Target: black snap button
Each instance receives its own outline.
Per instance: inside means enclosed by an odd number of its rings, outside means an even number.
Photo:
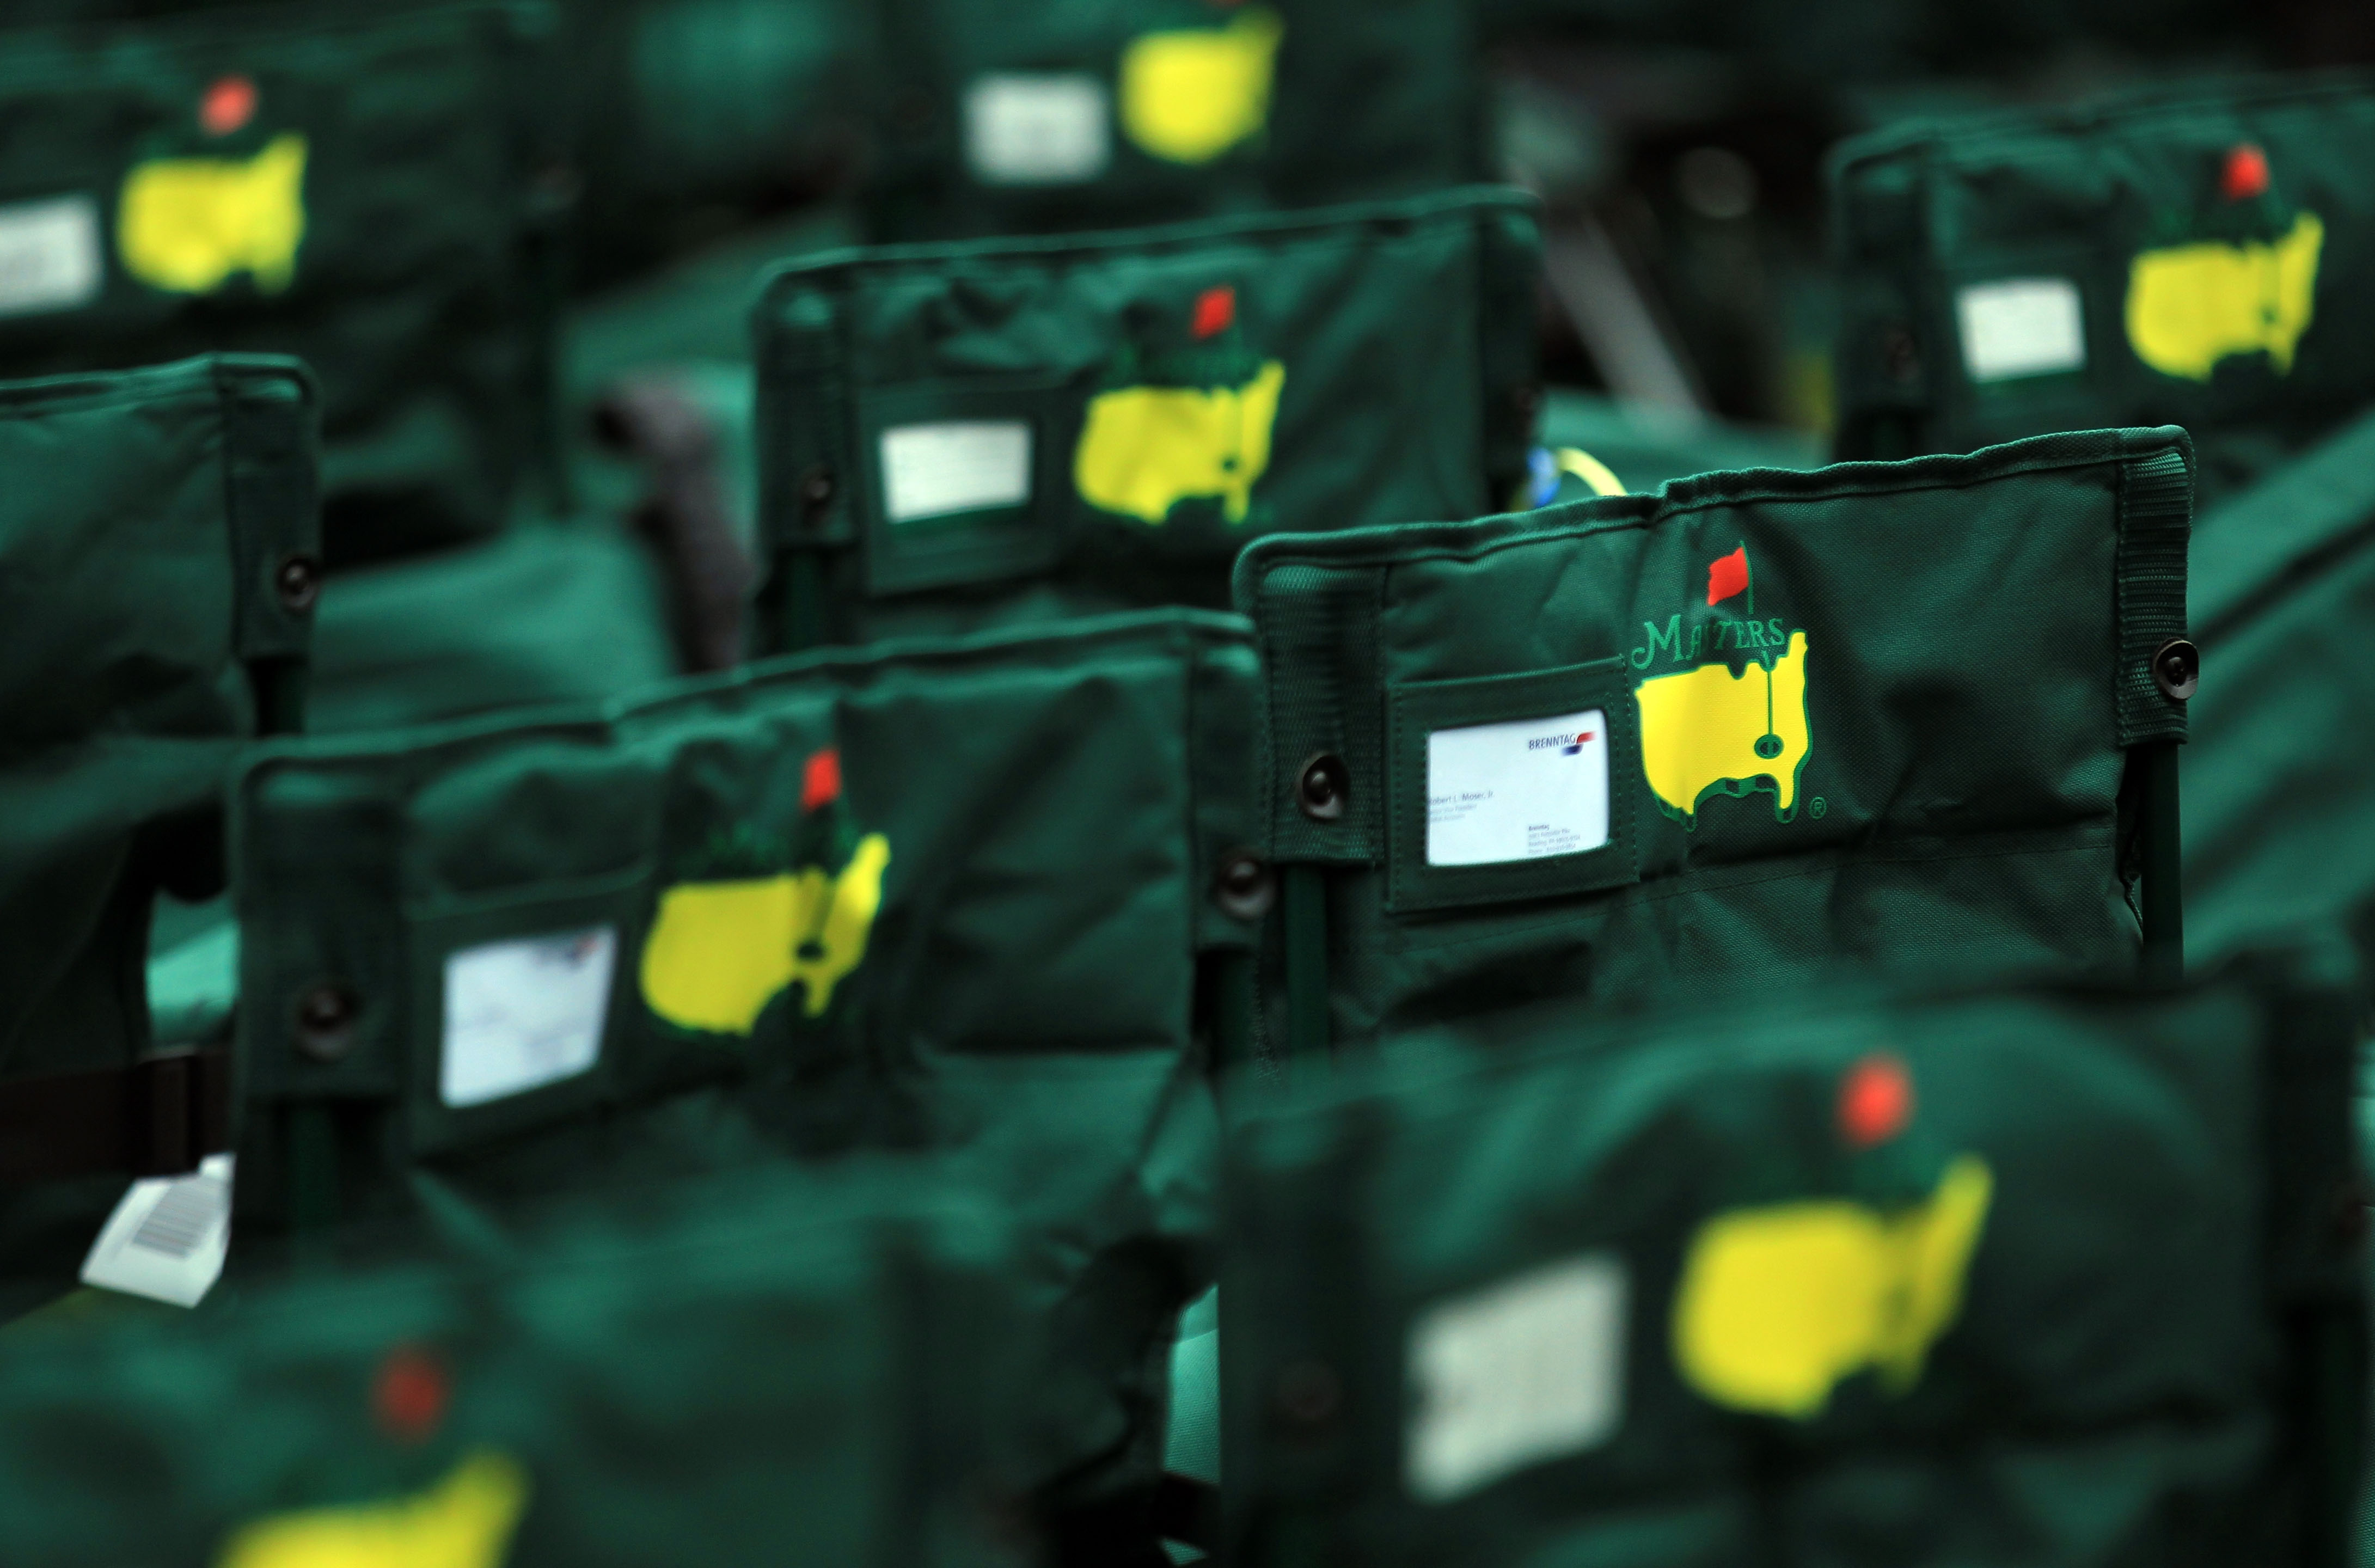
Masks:
[[[284,607],[293,613],[303,613],[311,608],[319,595],[319,566],[313,558],[303,555],[291,555],[281,561],[276,570],[274,579],[276,592]]]
[[[1323,752],[1307,760],[1299,776],[1297,789],[1299,808],[1306,817],[1318,821],[1335,821],[1344,815],[1349,790],[1349,774],[1341,758]]]
[[[1334,1419],[1341,1404],[1341,1383],[1334,1369],[1317,1360],[1292,1362],[1281,1371],[1273,1389],[1273,1409],[1282,1424],[1309,1431],[1325,1425]]]
[[[323,1063],[336,1062],[347,1055],[353,1043],[353,1024],[360,1007],[353,994],[343,986],[326,983],[311,988],[299,1000],[296,1012],[296,1043],[302,1054]]]
[[[835,481],[832,467],[823,464],[816,464],[804,470],[799,482],[799,495],[804,507],[811,513],[821,510],[832,501],[835,491]]]
[[[1219,908],[1233,918],[1248,922],[1259,920],[1274,902],[1274,880],[1266,863],[1250,849],[1235,849],[1222,856],[1212,895]]]
[[[1882,346],[1883,358],[1888,373],[1892,379],[1901,384],[1918,381],[1920,371],[1920,361],[1915,340],[1909,331],[1900,326],[1889,329],[1884,336]]]
[[[2165,696],[2179,701],[2188,701],[2199,686],[2199,654],[2195,645],[2186,639],[2174,639],[2163,644],[2152,657],[2152,671],[2155,681]]]

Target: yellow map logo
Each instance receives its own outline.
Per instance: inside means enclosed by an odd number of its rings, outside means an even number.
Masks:
[[[1910,1210],[1891,1214],[1846,1200],[1808,1200],[1732,1211],[1708,1220],[1691,1242],[1673,1311],[1672,1344],[1684,1379],[1709,1400],[1730,1408],[1802,1420],[1821,1414],[1837,1384],[1869,1365],[1891,1392],[1904,1393],[1918,1384],[1929,1351],[1959,1314],[1967,1269],[1984,1226],[1992,1193],[1992,1173],[1982,1159],[1967,1154],[1952,1161],[1932,1197]]]
[[[1166,30],[1145,34],[1128,44],[1120,61],[1120,119],[1131,142],[1154,157],[1180,164],[1205,164],[1260,131],[1267,122],[1276,53],[1284,27],[1274,12],[1253,8],[1223,28]]]
[[[1220,388],[1132,386],[1098,394],[1092,400],[1074,459],[1075,483],[1081,497],[1099,508],[1160,525],[1176,502],[1192,498],[1217,498],[1229,523],[1245,522],[1254,486],[1268,466],[1273,426],[1285,377],[1284,365],[1275,360],[1262,362],[1249,382]]]
[[[491,1450],[469,1455],[451,1474],[422,1494],[379,1503],[320,1508],[269,1517],[241,1528],[225,1548],[218,1568],[496,1568],[502,1561],[529,1494],[526,1471],[514,1460]]]
[[[2310,324],[2324,227],[2316,214],[2301,213],[2285,236],[2273,242],[2235,244],[2209,242],[2144,252],[2133,260],[2125,312],[2128,339],[2141,360],[2167,375],[2207,382],[2220,360],[2264,349],[2277,373],[2289,373],[2298,343]]]
[[[1769,664],[1752,659],[1736,674],[1722,661],[1642,681],[1636,689],[1644,770],[1651,788],[1664,808],[1693,827],[1698,804],[1712,792],[1744,797],[1764,780],[1775,792],[1777,815],[1787,820],[1796,807],[1799,775],[1812,749],[1805,701],[1806,633],[1794,630],[1780,651],[1765,654]],[[1779,623],[1719,622],[1757,628],[1760,644]]]
[[[878,832],[857,838],[836,873],[814,862],[772,876],[682,882],[665,890],[641,959],[640,983],[646,1004],[656,1015],[679,1027],[709,1032],[750,1035],[768,1003],[796,983],[801,987],[802,1011],[811,1020],[825,1013],[836,985],[863,961],[892,851],[887,837]],[[839,752],[828,747],[807,759],[803,786],[803,831],[839,829],[842,793]]]
[[[159,289],[183,293],[209,293],[238,272],[248,271],[262,292],[278,292],[289,285],[306,223],[301,193],[308,147],[303,136],[278,136],[250,159],[155,159],[136,166],[126,179],[120,199],[117,241],[121,257],[130,275]]]

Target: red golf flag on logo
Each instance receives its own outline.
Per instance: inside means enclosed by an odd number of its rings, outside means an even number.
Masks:
[[[1707,605],[1713,606],[1746,591],[1750,584],[1749,564],[1743,543],[1730,554],[1713,561],[1708,568]]]
[[[813,811],[838,799],[842,787],[841,770],[837,749],[828,747],[811,755],[807,761],[803,777],[802,808],[803,811]]]

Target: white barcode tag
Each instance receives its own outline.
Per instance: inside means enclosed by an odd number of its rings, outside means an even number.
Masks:
[[[605,926],[569,933],[484,944],[451,953],[445,964],[444,1029],[440,1074],[441,1099],[448,1106],[467,1108],[582,1074],[598,1060],[617,948],[616,927]]]
[[[1031,496],[1032,427],[1021,420],[946,422],[899,427],[883,431],[880,445],[886,516],[893,524],[983,509],[1022,505]]]
[[[109,1218],[86,1259],[79,1276],[84,1283],[186,1307],[196,1306],[219,1278],[226,1260],[230,1233],[234,1156],[225,1153],[206,1157],[196,1173],[183,1177],[142,1179],[134,1183]]]
[[[1467,866],[1530,860],[1595,850],[1609,841],[1609,749],[1605,713],[1598,709],[1532,720],[1507,722],[1436,731],[1428,735],[1426,862],[1432,866]]]
[[[89,196],[77,195],[0,207],[0,316],[72,309],[98,297],[104,280],[97,206]]]
[[[1595,1446],[1615,1434],[1622,1418],[1627,1279],[1622,1262],[1606,1256],[1588,1256],[1555,1264],[1436,1305],[1416,1319],[1410,1335],[1407,1367],[1412,1402],[1406,1431],[1405,1476],[1411,1494],[1426,1503],[1447,1502],[1527,1466]]]
[[[2067,278],[2044,277],[2008,280],[1964,288],[1956,296],[1957,321],[1969,377],[1978,383],[2083,369],[2086,359],[2080,296],[2076,285]]]
[[[1080,74],[1001,74],[981,77],[971,83],[963,98],[966,159],[978,179],[991,184],[1058,185],[1090,182],[1104,172],[1111,157],[1111,98],[1103,81]]]

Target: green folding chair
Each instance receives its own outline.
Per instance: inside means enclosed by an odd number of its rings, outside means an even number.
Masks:
[[[2354,987],[2342,965],[2272,961],[2188,986],[2053,982],[1948,992],[1775,990],[1744,1005],[1618,1023],[1569,1008],[1400,1043],[1380,1061],[1299,1096],[1245,1101],[1228,1144],[1223,1362],[1231,1562],[1246,1564],[1595,1563],[2339,1563],[2344,1558],[2365,1402],[2366,1293],[2358,1169],[2348,1126]]]
[[[759,601],[759,647],[793,648],[1166,603],[1225,607],[1230,562],[1247,540],[1267,534],[1483,512],[1511,494],[1523,476],[1534,413],[1535,237],[1530,201],[1515,192],[1471,189],[1409,201],[1100,235],[852,251],[785,266],[771,277],[757,311],[761,536],[769,571]]]
[[[1448,0],[1390,0],[1361,6],[1332,0],[1097,0],[1065,6],[951,0],[895,0],[874,10],[866,55],[873,166],[866,198],[877,239],[905,240],[1115,227],[1251,210],[1411,195],[1486,177],[1482,67],[1470,8]]]
[[[1283,878],[1281,939],[1260,960],[1261,1049],[1303,1055],[1523,1000],[1566,996],[1619,1007],[1823,973],[1837,966],[2178,965],[2180,949],[2176,757],[2197,665],[2183,623],[2191,454],[2182,430],[2168,429],[2040,437],[1962,457],[1713,475],[1514,516],[1265,538],[1239,560],[1236,598],[1257,623],[1265,676],[1257,797],[1263,849]]]
[[[1245,810],[1254,674],[1247,631],[1235,618],[1176,610],[978,639],[771,662],[614,704],[423,731],[287,743],[257,758],[236,790],[234,884],[242,933],[237,1035],[244,1107],[230,1280],[276,1272],[285,1253],[322,1243],[364,1253],[489,1229],[556,1192],[632,1187],[683,1173],[880,1148],[961,1148],[1027,1231],[1033,1304],[1057,1340],[1042,1395],[1059,1458],[1034,1479],[1070,1539],[1145,1537],[1160,1476],[1164,1349],[1178,1309],[1206,1286],[1214,1113],[1205,1078],[1211,1055],[1242,1055],[1251,944],[1270,895]]]
[[[1017,1425],[1019,1279],[1008,1225],[993,1207],[903,1171],[849,1170],[649,1193],[635,1209],[557,1220],[509,1256],[419,1264],[289,1283],[195,1321],[18,1327],[0,1355],[0,1505],[10,1521],[10,1562],[30,1568],[171,1562],[219,1568],[582,1568],[676,1562],[993,1566],[1028,1561],[1017,1486],[1030,1438]]]
[[[544,89],[540,60],[556,19],[541,3],[504,1],[325,16],[320,8],[217,11],[134,25],[14,32],[0,42],[0,368],[20,376],[151,362],[209,349],[262,349],[303,357],[323,382],[325,543],[332,565],[492,533],[548,437],[556,187],[536,180],[558,164],[563,129]]]
[[[226,355],[137,371],[0,383],[0,709],[8,715],[0,757],[0,1228],[11,1270],[47,1271],[47,1293],[63,1287],[127,1174],[184,1172],[225,1139],[230,1067],[221,1048],[159,1053],[142,979],[152,906],[160,890],[201,899],[222,888],[224,776],[243,743],[298,725],[311,610],[317,586],[315,391],[303,367],[286,360]],[[0,1285],[0,1317],[31,1304]]]
[[[2224,91],[2159,92],[2081,107],[1920,121],[1854,139],[1837,149],[1828,167],[1843,309],[1836,362],[1840,458],[1887,458],[1956,450],[2059,430],[2175,422],[2196,437],[2204,501],[2218,499],[2329,430],[2374,395],[2375,302],[2356,279],[2375,275],[2375,201],[2356,171],[2375,153],[2375,86],[2362,79],[2318,76],[2264,78]]]

